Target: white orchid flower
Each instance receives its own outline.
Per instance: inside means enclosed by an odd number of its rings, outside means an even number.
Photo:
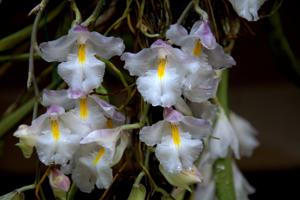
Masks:
[[[212,135],[215,138],[211,138],[209,143],[210,151],[210,152],[212,159],[222,158],[226,157],[228,153],[228,149],[231,148],[236,158],[240,158],[239,147],[239,143],[236,132],[235,131],[231,123],[226,115],[224,109],[220,108],[219,116],[215,125]]]
[[[75,163],[75,167],[72,172],[72,178],[81,191],[89,193],[93,190],[95,185],[100,189],[105,188],[107,189],[112,182],[112,171],[111,167],[119,162],[128,143],[128,136],[126,133],[122,132],[120,128],[113,129],[105,129],[97,130],[92,132],[84,138],[81,142],[81,147],[76,158]]]
[[[26,140],[28,145],[34,145],[36,149],[40,161],[46,165],[54,164],[61,165],[64,167],[67,165],[72,158],[74,153],[79,147],[79,143],[81,138],[80,135],[85,134],[90,130],[79,120],[76,120],[76,117],[69,113],[65,113],[65,109],[57,105],[53,105],[47,108],[47,112],[39,117],[32,121],[32,125],[27,129],[26,134],[19,134],[20,130],[15,133],[15,136],[21,139]]]
[[[248,20],[249,21],[255,21],[259,19],[258,15],[258,11],[259,9],[263,4],[266,0],[229,0],[231,3],[234,9],[238,14],[240,16]]]
[[[107,127],[107,125],[113,122],[119,124],[124,123],[125,119],[124,115],[117,111],[116,110],[115,106],[111,105],[98,97],[97,95],[92,95],[84,93],[84,91],[77,90],[73,90],[69,89],[70,90],[44,90],[42,104],[46,106],[53,105],[58,105],[62,107],[71,109],[67,114],[79,120],[81,120],[83,124],[85,124],[90,130],[89,132],[99,129]],[[87,135],[82,135],[83,137]]]
[[[257,135],[257,132],[253,126],[247,121],[243,118],[232,112],[229,114],[229,118],[233,128],[234,128],[236,134],[239,141],[239,145],[240,153],[242,156],[251,156],[253,151],[259,144],[256,138],[255,139],[255,135]]]
[[[154,106],[170,107],[176,103],[181,94],[182,81],[188,72],[195,72],[199,67],[196,59],[180,50],[169,45],[165,42],[161,40],[158,40],[152,44],[150,48],[146,48],[137,53],[124,53],[120,59],[125,61],[125,68],[130,71],[130,75],[139,76],[137,80],[137,88],[147,102],[151,103]]]
[[[165,113],[164,120],[160,121],[156,123],[151,126],[147,126],[143,128],[140,132],[140,140],[147,144],[148,146],[152,146],[156,145],[155,154],[158,159],[165,170],[171,173],[177,173],[181,171],[181,170],[190,169],[202,150],[203,145],[201,139],[209,134],[210,130],[210,123],[205,120],[196,118],[189,116],[184,116],[180,113],[170,108],[165,108]]]
[[[113,37],[106,37],[96,32],[89,32],[86,27],[79,26],[79,25],[69,31],[68,35],[62,37],[56,40],[40,44],[42,56],[46,61],[51,62],[56,61],[61,62],[58,67],[58,73],[69,86],[73,90],[81,90],[87,93],[101,85],[104,73],[105,65],[102,61],[98,60],[95,55],[108,59],[116,55],[121,55],[125,48],[122,39]]]
[[[186,29],[182,26],[178,24],[174,24],[170,26],[170,27],[166,33],[166,37],[170,40],[177,45],[181,46],[182,49],[197,58],[198,58],[199,64],[204,67],[207,64],[211,65],[215,69],[219,69],[225,67],[229,67],[236,64],[234,60],[230,55],[224,53],[223,48],[217,43],[215,38],[210,29],[208,22],[204,21],[196,21],[193,26],[189,34]]]

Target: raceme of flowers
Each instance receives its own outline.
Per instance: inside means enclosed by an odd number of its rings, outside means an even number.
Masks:
[[[237,159],[240,155],[249,155],[258,144],[253,135],[254,129],[242,119],[234,114],[228,118],[221,107],[211,104],[208,100],[215,97],[220,79],[217,72],[236,64],[230,55],[225,53],[221,45],[217,43],[207,21],[196,21],[189,32],[182,26],[178,24],[171,25],[166,34],[167,41],[159,40],[155,41],[149,48],[145,48],[136,53],[123,52],[125,48],[122,39],[114,37],[107,37],[95,32],[89,32],[85,26],[76,26],[70,30],[68,34],[56,40],[39,44],[43,59],[49,62],[61,62],[58,66],[58,73],[70,88],[62,90],[44,90],[41,103],[48,110],[33,121],[30,126],[21,125],[14,135],[21,140],[18,144],[21,148],[25,157],[30,157],[35,147],[39,160],[46,165],[54,165],[60,167],[53,170],[50,180],[52,186],[66,191],[70,183],[64,174],[71,174],[72,179],[82,192],[90,192],[95,188],[108,188],[112,182],[113,176],[112,167],[120,161],[130,139],[130,134],[122,130],[121,125],[126,124],[125,116],[117,110],[114,106],[92,93],[95,89],[101,86],[105,69],[105,65],[99,58],[109,59],[114,56],[119,56],[125,63],[124,67],[133,76],[137,76],[136,85],[144,100],[153,106],[160,106],[164,108],[163,120],[142,128],[139,133],[140,140],[155,149],[155,155],[160,163],[159,169],[169,183],[177,187],[188,189],[191,184],[202,182],[203,188],[213,190],[207,186],[213,179],[210,172],[205,172],[207,163],[212,163],[215,159],[225,157],[230,146]],[[199,162],[199,157],[204,148],[204,141],[209,144],[209,148]],[[217,124],[212,128],[214,120]],[[241,175],[237,175],[241,181]]]

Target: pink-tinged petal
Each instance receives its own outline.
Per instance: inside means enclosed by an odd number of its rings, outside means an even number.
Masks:
[[[151,48],[163,47],[164,48],[172,48],[171,45],[170,45],[164,41],[160,39],[157,40],[153,43],[152,44],[150,47]]]
[[[44,89],[42,99],[42,105],[47,107],[51,105],[57,105],[62,107],[66,109],[70,109],[71,108],[75,105],[73,100],[68,97],[68,91],[66,90],[52,90]]]
[[[76,42],[77,38],[78,37],[76,33],[70,31],[68,35],[63,36],[57,39],[52,41],[46,42],[41,43],[39,47],[40,47],[41,53],[42,58],[48,62],[52,62],[56,61],[61,62],[66,61],[68,56],[71,52],[76,46]]]
[[[208,49],[214,49],[217,45],[216,40],[209,26],[208,22],[202,21],[199,21],[195,22],[192,28],[190,33],[191,35],[195,35],[199,37],[203,46],[207,48]]]
[[[108,37],[104,36],[97,32],[90,32],[87,39],[87,42],[93,50],[94,53],[95,51],[95,54],[103,58],[108,59],[116,55],[120,56],[123,52],[125,48],[125,46],[122,39],[121,38],[113,37]]]
[[[121,123],[125,122],[125,116],[121,113],[116,110],[116,107],[99,98],[97,95],[90,95],[91,98],[99,105],[101,109],[104,113],[105,116],[116,121],[123,122]]]
[[[174,25],[171,25],[169,29],[168,29],[166,33],[166,37],[176,44],[181,44],[181,43],[185,38],[186,37],[188,36],[188,33],[186,29],[181,25],[177,24],[172,24]]]
[[[208,57],[208,61],[211,66],[213,66],[214,69],[219,69],[231,67],[231,66],[236,65],[236,63],[235,61],[229,54],[225,53],[223,48],[221,45],[217,44],[216,48],[212,50],[204,50]]]
[[[73,31],[78,32],[88,32],[88,28],[84,26],[80,25],[76,25],[73,29]]]
[[[167,106],[165,109],[164,107],[164,120],[165,120],[171,123],[177,123],[183,120],[184,116],[182,114],[171,107],[168,108]]]
[[[56,168],[52,168],[49,175],[49,179],[50,185],[52,188],[59,189],[65,192],[67,192],[69,190],[70,186],[70,181],[68,177],[69,176],[64,175],[60,170]]]
[[[68,97],[72,99],[78,99],[82,97],[84,97],[88,94],[86,93],[80,89],[69,88],[68,91]]]
[[[65,113],[65,109],[63,107],[56,105],[50,105],[52,106],[48,107],[47,112],[47,114],[51,115],[49,116],[54,115],[60,115],[64,113]]]

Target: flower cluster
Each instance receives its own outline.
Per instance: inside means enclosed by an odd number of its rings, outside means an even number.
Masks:
[[[82,192],[91,192],[95,185],[99,188],[108,188],[113,179],[112,167],[120,161],[129,141],[129,135],[119,126],[126,123],[124,115],[117,111],[115,107],[91,92],[101,85],[104,76],[105,64],[97,58],[109,59],[117,54],[125,63],[124,67],[133,76],[137,76],[136,84],[137,88],[144,100],[153,106],[163,106],[163,120],[141,128],[139,132],[139,139],[148,146],[153,147],[155,151],[155,155],[160,164],[159,169],[169,183],[175,186],[189,190],[189,185],[200,182],[205,182],[199,185],[198,190],[202,200],[202,191],[206,190],[205,195],[214,194],[213,182],[212,165],[216,159],[227,157],[229,147],[237,159],[242,155],[250,155],[257,142],[253,136],[254,131],[252,127],[235,114],[230,114],[229,119],[222,107],[211,103],[210,99],[215,98],[220,78],[219,72],[236,64],[234,60],[215,39],[207,21],[201,20],[194,23],[189,33],[182,25],[172,24],[166,33],[167,40],[157,40],[149,48],[145,48],[136,53],[123,52],[125,47],[121,38],[107,37],[95,32],[89,32],[86,27],[78,26],[71,29],[68,34],[54,41],[47,42],[40,45],[42,56],[48,62],[61,62],[58,66],[58,73],[70,88],[62,90],[44,90],[41,104],[47,108],[46,113],[33,120],[31,126],[21,125],[14,135],[20,139],[19,144],[26,158],[30,156],[35,148],[41,162],[47,165],[59,166],[61,171],[53,170],[51,177],[51,184],[56,188],[62,185],[65,192],[69,182],[64,174],[71,174],[73,180]],[[234,174],[241,190],[253,190],[244,180],[238,169],[234,165]],[[214,199],[213,195],[208,199]]]
[[[82,191],[89,192],[93,189],[95,184],[98,188],[106,188],[112,183],[112,166],[119,162],[128,143],[128,137],[127,133],[123,132],[118,126],[125,123],[125,118],[123,114],[118,112],[115,107],[100,98],[96,95],[91,93],[93,90],[101,85],[106,65],[95,57],[97,56],[108,59],[116,55],[121,55],[124,49],[123,41],[119,38],[111,37],[106,37],[96,32],[89,32],[85,27],[77,26],[71,29],[67,35],[53,41],[42,43],[40,46],[42,57],[49,62],[61,62],[58,66],[58,73],[70,88],[66,90],[44,90],[41,104],[47,108],[46,113],[33,120],[31,126],[21,125],[14,135],[20,139],[19,144],[26,158],[30,156],[35,147],[40,161],[46,165],[59,165],[62,171],[67,174],[71,173],[73,180]]]

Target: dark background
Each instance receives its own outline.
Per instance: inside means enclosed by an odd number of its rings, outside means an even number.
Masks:
[[[273,30],[269,18],[264,18],[257,22],[247,22],[254,34],[242,31],[237,40],[232,54],[238,64],[232,68],[230,74],[230,108],[237,113],[250,121],[259,132],[258,138],[260,145],[256,150],[251,158],[244,158],[238,163],[248,180],[256,189],[256,193],[250,196],[250,199],[299,199],[298,195],[300,175],[300,136],[299,125],[300,103],[299,76],[291,66],[290,60],[286,58],[276,42],[272,38]],[[34,157],[28,160],[23,157],[19,149],[13,145],[18,141],[11,136],[14,130],[12,130],[3,139],[0,158],[0,195],[19,187],[31,183],[34,179],[34,170],[35,162]],[[24,61],[11,66],[2,73],[4,64],[0,62],[0,114],[4,111],[18,96],[26,88],[27,70],[28,62]],[[27,13],[40,1],[33,1],[4,0],[0,5],[0,38],[29,24],[33,23],[33,17],[27,17]],[[284,1],[279,11],[282,25],[282,29],[296,58],[300,58],[299,37],[300,33],[299,9],[295,1]],[[37,71],[42,70],[42,66],[37,65]],[[28,45],[24,44],[21,48],[28,49]],[[180,2],[177,6],[179,10]]]

